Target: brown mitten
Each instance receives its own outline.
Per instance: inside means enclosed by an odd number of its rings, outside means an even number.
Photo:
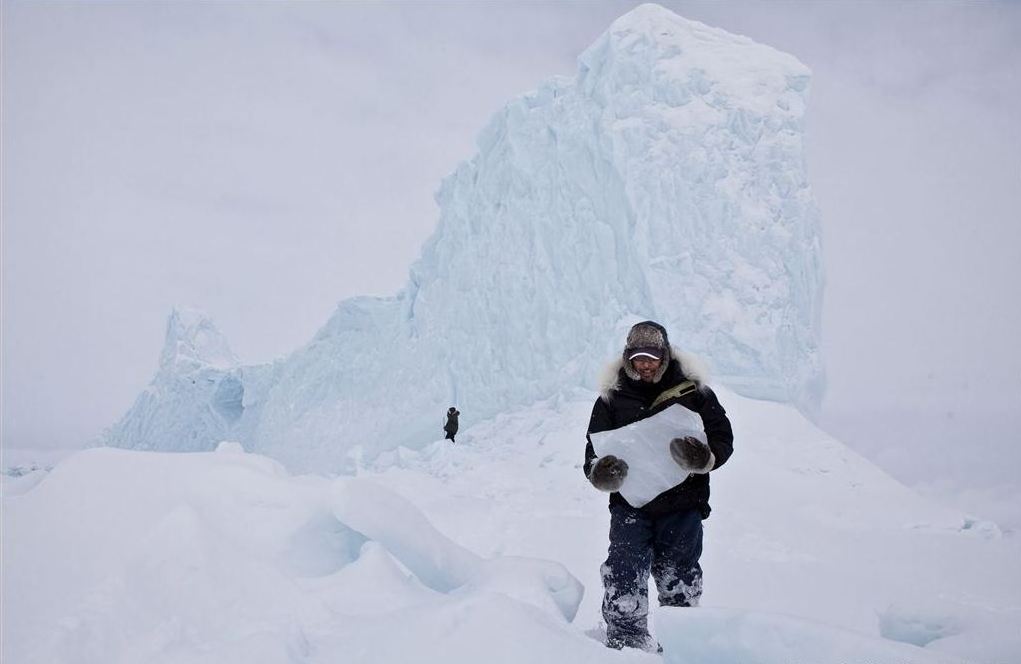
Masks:
[[[618,491],[627,475],[628,467],[626,462],[612,455],[608,455],[598,459],[592,467],[590,473],[589,478],[592,484],[601,491],[610,492]]]
[[[693,473],[706,473],[711,470],[715,462],[714,456],[708,445],[693,437],[688,436],[683,438],[674,438],[670,444],[670,453],[675,462],[684,469]]]

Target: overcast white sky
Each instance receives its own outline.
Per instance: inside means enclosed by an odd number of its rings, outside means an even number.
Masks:
[[[396,293],[438,217],[432,194],[459,161],[472,157],[476,134],[503,103],[553,74],[574,74],[576,56],[635,2],[241,3],[3,3],[3,442],[8,448],[81,445],[121,416],[155,373],[167,315],[174,304],[197,306],[211,314],[245,363],[264,362],[301,346],[347,295]],[[1021,458],[1021,309],[1018,285],[1021,281],[1021,3],[662,2],[678,13],[793,53],[815,72],[808,116],[808,168],[823,217],[827,279],[824,334],[830,388],[822,423],[897,472],[988,482],[1010,482]]]

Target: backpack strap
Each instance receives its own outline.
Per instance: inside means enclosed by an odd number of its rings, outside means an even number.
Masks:
[[[692,380],[687,380],[674,387],[668,389],[663,392],[655,399],[650,408],[651,411],[661,404],[669,400],[676,399],[691,393],[697,389],[696,385]]]

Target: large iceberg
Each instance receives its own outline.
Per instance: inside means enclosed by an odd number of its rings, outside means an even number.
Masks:
[[[629,324],[652,317],[667,326],[675,344],[710,359],[717,380],[748,396],[791,402],[810,414],[820,403],[824,382],[819,349],[822,280],[819,219],[805,173],[802,128],[810,71],[793,57],[647,3],[620,18],[580,57],[577,76],[552,78],[499,111],[478,138],[478,154],[445,179],[437,195],[441,218],[401,292],[391,298],[356,298],[345,301],[309,344],[273,365],[218,370],[208,382],[173,381],[172,403],[151,389],[107,436],[111,444],[158,449],[193,449],[200,440],[207,449],[229,436],[294,468],[338,471],[360,454],[370,456],[398,446],[420,447],[440,436],[446,407],[456,403],[468,423],[576,386],[592,387],[600,367],[617,352]],[[218,412],[219,393],[241,396],[242,405]]]

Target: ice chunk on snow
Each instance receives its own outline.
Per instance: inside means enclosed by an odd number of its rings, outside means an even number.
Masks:
[[[426,585],[440,592],[448,592],[466,583],[477,571],[482,562],[480,557],[455,544],[432,527],[422,513],[408,501],[374,482],[358,479],[348,480],[340,479],[334,483],[333,512],[337,519],[369,538],[380,542],[390,551]]]
[[[243,447],[239,442],[223,441],[216,446],[215,451],[222,454],[240,454],[244,453]]]
[[[423,514],[408,501],[375,482],[358,478],[337,480],[334,484],[333,495],[334,513],[337,519],[369,538],[379,542],[425,585],[440,592],[496,591],[547,610],[569,621],[574,618],[582,597],[583,589],[580,583],[559,563],[519,558],[505,558],[486,560],[454,543],[434,528]]]
[[[740,610],[703,608],[696,610],[661,607],[655,615],[658,637],[665,650],[664,662],[678,664],[696,661],[705,664],[788,664],[792,662],[868,662],[872,664],[964,664],[965,660],[913,646],[864,635],[784,615]]]

